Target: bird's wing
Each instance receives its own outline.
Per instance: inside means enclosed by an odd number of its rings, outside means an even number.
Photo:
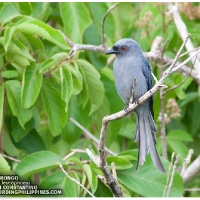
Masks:
[[[152,72],[150,64],[146,59],[142,59],[144,60],[144,64],[142,66],[143,73],[146,79],[147,83],[147,88],[149,91],[152,87],[152,74],[151,74]],[[150,110],[153,117],[154,118],[153,103],[153,96],[152,96],[148,99],[150,99]]]

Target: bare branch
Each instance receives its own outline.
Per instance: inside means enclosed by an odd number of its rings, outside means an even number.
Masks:
[[[194,162],[186,169],[182,177],[185,184],[186,183],[190,181],[190,180],[198,174],[200,173],[200,156],[198,156]]]
[[[168,170],[166,184],[164,189],[163,196],[164,198],[166,195],[167,189],[169,184],[170,176],[171,168],[173,164],[174,157],[175,153],[173,152],[171,157],[171,161],[169,165]]]
[[[88,155],[95,164],[99,167],[100,167],[99,160],[98,156],[97,158],[87,147],[86,151]]]
[[[5,154],[1,153],[0,154],[1,155],[6,158],[10,160],[14,161],[18,163],[21,161],[17,159],[9,156]]]
[[[184,65],[195,57],[200,53],[200,49],[191,56],[183,62],[173,69],[172,68],[172,72],[171,73],[176,71],[183,67]]]
[[[81,50],[93,51],[97,52],[104,53],[106,52],[107,48],[102,47],[102,45],[96,46],[97,45],[92,45],[86,44],[88,45],[80,44],[74,44],[73,47],[69,53],[68,59],[69,58],[70,58],[74,55],[76,51]]]
[[[70,157],[76,153],[88,153],[84,150],[80,149],[72,149],[72,152],[68,154],[68,155],[63,158],[63,160],[66,160]]]
[[[119,4],[119,3],[120,2],[116,3],[109,8],[104,16],[101,24],[102,28],[102,36],[101,34],[102,40],[102,46],[105,50],[106,48],[105,39],[105,35],[104,26],[107,15]]]
[[[188,32],[187,29],[186,25],[185,24],[181,18],[181,17],[178,11],[178,5],[175,5],[175,7],[172,3],[168,2],[166,4],[173,17],[173,19],[175,23],[180,36],[181,36],[182,40],[184,41]],[[186,45],[186,48],[188,52],[189,50],[189,54],[191,57],[194,53],[190,51],[194,49],[193,45],[190,39]],[[195,70],[198,72],[200,78],[200,62],[198,59],[194,65]],[[194,59],[191,59],[193,63],[194,63]]]
[[[175,89],[180,87],[180,86],[186,82],[190,75],[189,73],[188,75],[182,82],[178,84],[173,86],[167,90],[163,92],[165,93],[163,94],[166,94],[171,91]],[[192,71],[192,67],[191,69],[190,73]]]
[[[60,168],[63,172],[70,180],[74,182],[85,190],[88,194],[94,198],[96,197],[88,190],[86,189],[88,188],[86,188],[82,185],[75,179],[69,176],[69,175],[64,169],[61,163],[58,163],[58,164]]]
[[[95,51],[96,52],[105,53],[107,49],[106,47],[105,40],[104,25],[107,15],[120,3],[115,3],[114,5],[110,7],[104,16],[102,22],[102,44],[98,46],[92,45],[76,44],[75,44],[65,36],[64,36],[66,41],[68,44],[68,45],[72,47],[71,51],[69,53],[68,57],[69,59],[74,55],[76,51],[81,50]]]
[[[167,152],[166,138],[165,121],[165,101],[164,103],[165,97],[164,89],[165,88],[161,87],[160,92],[161,109],[160,118],[161,116],[161,132],[162,148],[162,156],[166,159],[168,159]],[[163,60],[163,55],[166,48],[169,42],[169,40],[166,40],[166,41],[161,52],[161,57]],[[164,72],[164,67],[162,62],[161,65],[160,70],[161,76],[162,76]]]
[[[185,171],[187,166],[191,160],[192,155],[194,152],[194,150],[192,149],[190,149],[186,158],[184,161],[182,169],[180,174],[182,177]]]
[[[180,155],[179,153],[176,157],[175,163],[174,164],[172,173],[171,178],[169,184],[168,191],[167,192],[167,196],[165,197],[169,197],[170,191],[172,186],[175,173],[176,168],[180,157]]]
[[[114,162],[111,163],[113,177],[116,179],[117,182],[117,177],[116,168]]]
[[[151,52],[145,52],[143,53],[146,58],[150,61],[154,61],[158,63],[159,63],[163,62],[165,66],[171,65],[170,64],[174,61],[170,58],[165,56],[163,56],[163,60],[161,59],[159,55],[154,52],[150,51]],[[191,71],[191,69],[191,68],[185,65],[187,63],[184,63],[181,68],[180,67],[177,71],[181,72],[184,76],[187,76],[189,73],[191,78],[192,77],[200,86],[200,79],[199,75],[197,71],[193,70]],[[180,64],[181,63],[177,62],[174,67],[176,68],[176,67],[180,65]],[[190,74],[190,70],[191,72]]]
[[[200,188],[184,188],[184,191],[200,191]]]
[[[74,119],[71,117],[70,120],[77,126],[82,130],[84,131],[84,135],[87,137],[91,138],[97,145],[99,144],[99,140],[95,137],[86,129],[79,123]],[[113,152],[109,149],[106,147],[105,146],[105,151],[110,154],[116,156],[117,154]]]
[[[181,54],[179,57],[180,58],[190,53],[191,52],[195,52],[200,49],[200,47],[196,47],[198,48],[195,48],[189,51],[187,51]]]

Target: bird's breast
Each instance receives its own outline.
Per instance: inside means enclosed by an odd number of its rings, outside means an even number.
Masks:
[[[147,85],[145,77],[142,72],[142,67],[139,66],[139,64],[131,62],[127,62],[127,60],[124,60],[124,62],[121,61],[116,59],[113,66],[114,68],[114,74],[116,86],[117,91],[124,103],[128,104],[132,93],[132,89],[134,80],[135,77],[136,79],[136,83],[134,89],[134,98],[132,99],[136,99],[143,95],[147,90]]]

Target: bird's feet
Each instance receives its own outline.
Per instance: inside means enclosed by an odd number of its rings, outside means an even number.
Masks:
[[[128,112],[129,109],[129,105],[127,105],[124,109],[125,112]]]
[[[137,99],[134,99],[133,103],[138,104],[139,104],[139,98],[135,98]]]

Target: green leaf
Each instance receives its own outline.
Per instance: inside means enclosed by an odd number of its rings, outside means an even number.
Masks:
[[[180,154],[180,158],[179,162],[182,162],[179,164],[182,164],[184,160],[187,156],[189,148],[188,150],[188,148],[182,141],[176,140],[172,140],[167,138],[167,144],[168,144],[170,148],[169,151],[171,148],[171,152],[175,152],[176,154]]]
[[[17,117],[20,124],[24,129],[24,124],[30,120],[32,116],[32,112],[31,109],[26,109],[21,107],[21,86],[19,82],[15,80],[10,80],[5,83],[6,87],[8,102],[12,111],[13,115]]]
[[[23,108],[28,108],[32,106],[35,102],[38,97],[41,87],[43,78],[42,74],[39,73],[38,68],[38,67],[33,64],[32,63],[29,67],[28,65],[24,71],[22,83],[22,89],[21,104]]]
[[[183,130],[179,129],[171,131],[167,134],[167,140],[174,140],[172,141],[176,140],[181,141],[179,140],[184,141],[191,141],[189,142],[193,141],[193,139],[188,133]]]
[[[18,48],[23,56],[24,56],[31,61],[33,61],[34,63],[35,60],[31,55],[29,52],[29,49],[26,47],[28,46],[26,46],[21,42],[18,40],[16,40],[12,42],[18,47]]]
[[[41,50],[42,52],[44,50],[44,46],[42,41],[39,37],[38,39],[36,35],[36,37],[30,34],[24,34],[25,36],[31,44],[32,45]]]
[[[36,3],[34,6],[34,8],[33,17],[38,19],[42,21],[46,21],[48,17],[52,12],[52,8],[50,6],[51,2],[39,2],[41,3]]]
[[[119,155],[118,153],[118,157],[120,157],[124,158],[128,160],[137,160],[138,155],[137,157],[138,151],[139,150],[131,149],[133,150],[128,150],[120,153]]]
[[[96,2],[90,2],[88,3],[90,8],[91,16],[95,25],[101,35],[101,25],[103,18],[105,14],[109,8],[111,6],[108,6],[106,2],[101,2],[97,4]],[[104,25],[105,33],[108,37],[109,38],[113,38],[115,35],[116,30],[115,23],[112,13],[112,11],[106,18],[106,23]],[[118,14],[120,14],[119,12]]]
[[[11,132],[12,138],[13,138],[15,142],[21,142],[19,141],[23,138],[30,132],[34,125],[34,120],[32,119],[28,122],[25,124],[24,129],[21,127],[17,119],[17,118],[14,117],[12,123],[12,128],[13,130]]]
[[[100,75],[96,69],[88,62],[84,60],[79,59],[78,62],[80,65],[81,70],[84,78],[85,88],[82,90],[86,90],[86,92],[88,92],[91,105],[91,107],[89,115],[90,115],[99,108],[103,101],[104,97],[104,88],[103,84],[100,79]],[[83,106],[85,106],[84,104]]]
[[[60,52],[62,53],[58,53],[54,55],[49,59],[45,61],[42,63],[39,71],[40,73],[44,73],[48,71],[56,66],[59,66],[62,62],[63,61],[67,59],[68,58],[68,54],[65,52]]]
[[[121,170],[117,172],[118,180],[121,184],[130,190],[135,192],[145,197],[162,197],[166,183],[167,173],[162,173],[157,170],[154,166],[150,157],[150,155],[148,155],[146,161],[143,166],[142,165],[137,173],[136,170],[136,162],[133,161],[134,166],[132,168],[124,170]],[[175,172],[175,174],[172,187],[170,193],[170,197],[181,197],[183,194],[183,181],[178,172]],[[163,162],[164,160],[163,158],[162,161],[166,169],[167,169],[169,163],[165,163],[168,161]]]
[[[5,31],[4,39],[3,43],[5,51],[7,51],[7,49],[10,43],[12,37],[15,30],[15,28],[13,25],[12,27],[8,26]]]
[[[20,163],[17,166],[14,173],[20,176],[28,176],[35,173],[43,171],[49,169],[58,167],[58,162],[62,164],[63,164],[63,161],[61,157],[54,153],[49,151],[41,151],[29,155],[22,159]]]
[[[6,23],[10,21],[16,17],[21,16],[21,15],[13,5],[12,3],[4,3],[4,6],[1,8],[0,13],[0,23],[2,27],[5,23]]]
[[[4,130],[4,150],[8,155],[13,156],[17,156],[20,152],[14,145],[12,140],[11,139],[9,134],[6,128]]]
[[[12,43],[11,42],[8,48],[8,52],[6,54],[7,61],[8,61],[13,64],[13,63],[21,67],[24,67],[30,64],[29,60],[20,52],[22,51],[18,51],[15,47],[17,46]]]
[[[62,65],[60,68],[60,72],[61,88],[61,96],[62,100],[64,100],[67,104],[71,96],[73,88],[73,82],[71,73],[67,67],[66,65]]]
[[[0,130],[2,130],[2,127],[4,118],[3,114],[4,108],[3,110],[4,104],[4,84],[0,84]]]
[[[30,18],[26,18],[21,20],[16,24],[16,30],[24,33],[33,35],[37,35],[53,43],[58,46],[64,50],[68,50],[69,48],[62,33],[59,31],[53,28],[47,24],[41,21],[34,19]]]
[[[20,13],[27,15],[31,15],[32,13],[32,9],[33,9],[31,5],[31,2],[19,2],[18,4],[20,9]]]
[[[119,170],[128,169],[132,167],[133,166],[130,161],[121,156],[122,157],[114,156],[108,156],[110,157],[106,157],[106,159],[108,163],[108,165],[111,165],[112,162],[114,162],[116,169]]]
[[[20,140],[18,144],[20,148],[21,149],[25,150],[28,154],[34,153],[40,151],[46,150],[46,146],[45,145],[44,140],[40,135],[35,129],[32,129],[24,138]]]
[[[196,99],[196,97],[197,99],[199,95],[198,92],[188,92],[186,97],[180,104],[180,108],[184,107],[185,106]]]
[[[83,2],[61,2],[60,5],[60,12],[61,16],[64,26],[64,33],[73,41],[77,43],[81,43],[84,30],[89,26],[91,22],[90,17],[89,10],[88,12],[87,8]]]
[[[83,77],[76,62],[74,62],[74,66],[70,65],[67,65],[67,67],[71,72],[73,76],[73,89],[72,94],[75,95],[79,94],[80,92],[83,88]]]
[[[47,189],[45,188],[52,189],[63,189],[63,185],[65,184],[66,177],[64,173],[62,172],[60,172],[58,171],[53,173],[47,177],[44,178],[39,185],[39,188],[42,189]]]
[[[7,175],[10,174],[11,176],[11,171],[10,167],[8,163],[2,155],[0,153],[0,164],[1,162],[0,167],[0,174],[2,175],[3,174]]]
[[[98,181],[96,176],[93,176],[92,169],[91,171],[90,165],[86,164],[83,164],[83,169],[86,174],[86,175],[88,179],[88,181],[92,190],[92,194],[93,193],[96,191],[97,187]]]
[[[78,184],[76,183],[71,180],[62,172],[55,172],[53,173],[42,181],[39,186],[39,188],[44,189],[62,189],[63,193],[62,197],[79,197],[80,195],[80,186],[76,185]],[[67,169],[65,169],[70,177],[75,179],[79,182],[80,182],[79,177],[74,173],[68,172]]]
[[[47,79],[43,81],[42,89],[41,90],[42,96],[42,100],[44,108],[48,118],[49,126],[51,132],[53,136],[59,135],[61,133],[62,129],[66,123],[67,115],[65,112],[65,102],[61,100],[60,91],[59,91],[53,87],[53,82],[55,82],[51,79]]]
[[[3,78],[11,79],[12,78],[18,77],[18,72],[15,70],[6,70],[2,72],[1,75]]]

